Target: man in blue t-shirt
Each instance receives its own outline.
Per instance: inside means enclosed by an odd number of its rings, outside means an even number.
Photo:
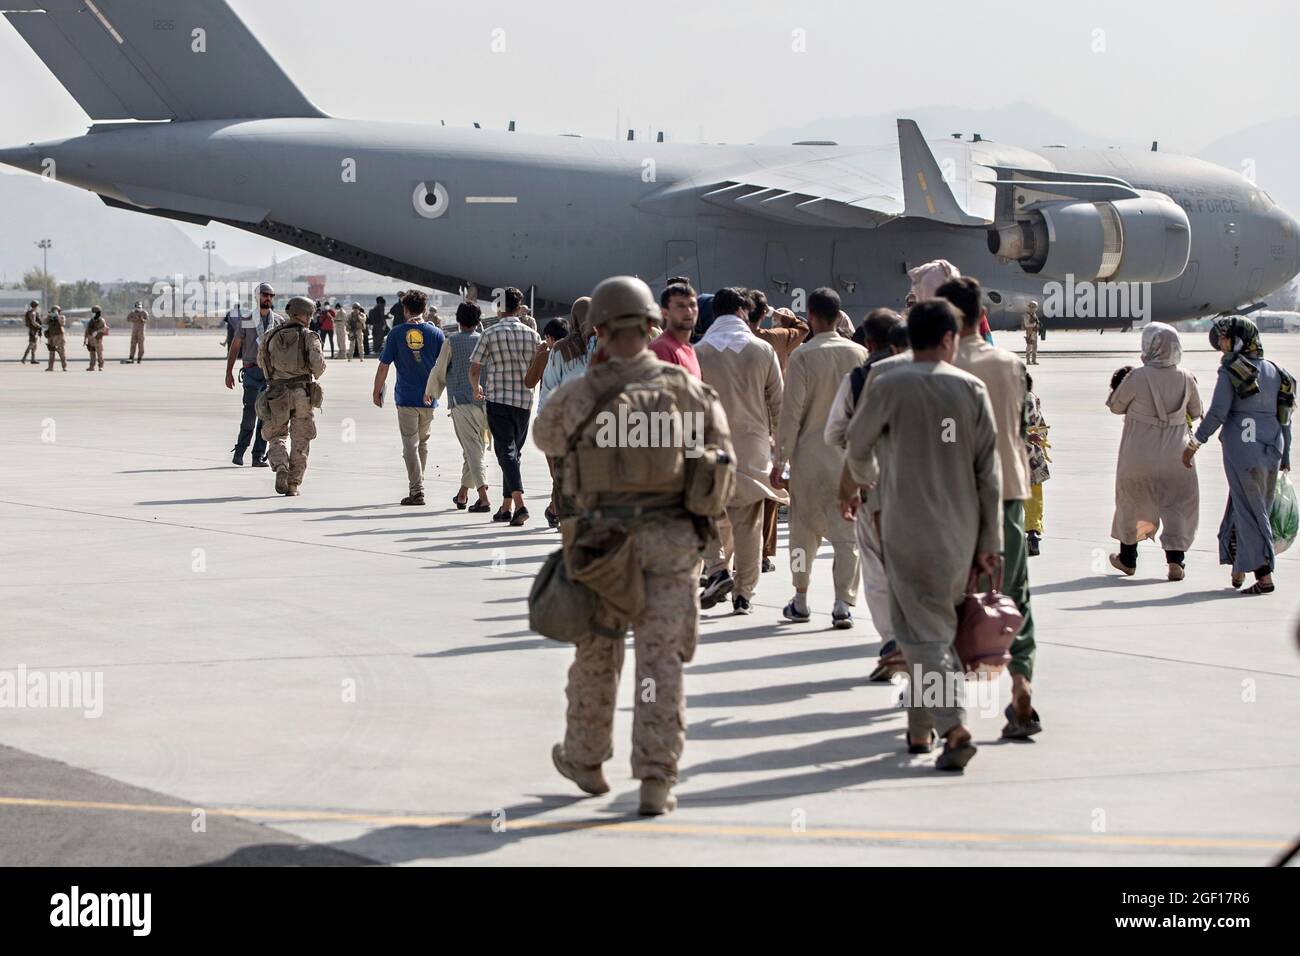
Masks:
[[[409,495],[401,500],[401,505],[420,506],[425,504],[423,481],[427,460],[427,446],[435,403],[426,406],[424,398],[425,386],[444,342],[442,330],[424,320],[427,301],[426,293],[416,290],[405,293],[401,301],[405,321],[396,325],[387,335],[374,381],[373,400],[376,407],[382,407],[385,383],[389,366],[396,363],[397,373],[394,395],[403,447],[403,456],[408,475]]]

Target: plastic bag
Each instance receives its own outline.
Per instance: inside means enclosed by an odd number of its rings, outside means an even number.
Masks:
[[[1297,501],[1297,494],[1287,472],[1279,472],[1269,517],[1274,543],[1274,554],[1281,554],[1294,542],[1300,529],[1300,505]]]

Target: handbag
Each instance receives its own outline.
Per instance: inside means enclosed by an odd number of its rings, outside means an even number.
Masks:
[[[1011,659],[1009,649],[1024,622],[1024,618],[1013,600],[1000,591],[1003,581],[1003,567],[1000,561],[987,592],[977,592],[979,573],[977,569],[972,569],[967,588],[967,595],[958,610],[958,627],[953,649],[966,673],[988,675],[999,673]]]

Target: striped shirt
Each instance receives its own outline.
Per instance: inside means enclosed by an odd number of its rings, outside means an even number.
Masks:
[[[482,384],[487,401],[527,409],[531,409],[534,391],[524,385],[524,378],[540,343],[537,332],[527,327],[516,316],[506,316],[483,333],[471,358],[472,362],[483,366]]]
[[[481,338],[481,333],[461,331],[448,337],[446,342],[450,352],[446,374],[446,387],[449,408],[467,404],[474,404],[472,387],[469,380],[469,367]]]

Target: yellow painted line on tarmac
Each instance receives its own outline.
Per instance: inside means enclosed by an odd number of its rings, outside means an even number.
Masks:
[[[622,819],[565,821],[517,820],[502,819],[505,833],[511,830],[600,831],[619,833],[719,837],[790,838],[865,842],[1015,844],[1059,844],[1102,847],[1280,850],[1289,845],[1284,840],[1094,834],[1026,834],[981,832],[884,830],[810,827],[802,830],[779,826],[681,823],[664,820],[631,821]],[[278,810],[249,807],[212,808],[30,798],[0,797],[0,806],[186,815],[200,809],[209,816],[288,822],[343,822],[383,826],[491,828],[495,818],[418,815],[391,815],[308,810]]]

